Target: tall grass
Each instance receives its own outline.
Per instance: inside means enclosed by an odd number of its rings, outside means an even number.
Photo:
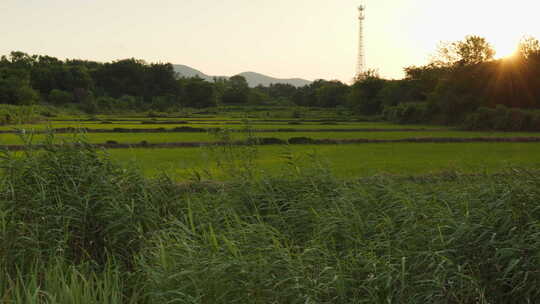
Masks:
[[[69,115],[80,114],[78,110],[70,107],[68,108],[60,108],[49,105],[36,105],[24,106],[5,104],[0,104],[0,126],[7,125],[29,124],[38,123],[59,115]]]
[[[126,296],[123,292],[129,288],[122,277],[126,276],[114,266],[109,264],[103,271],[97,272],[93,271],[86,267],[69,265],[62,261],[57,261],[46,265],[36,262],[31,270],[26,272],[19,272],[14,275],[7,273],[0,273],[0,303],[12,303],[23,304],[46,303],[56,304],[73,303],[103,303],[107,304],[126,303],[140,303],[144,296],[135,291]]]
[[[4,104],[0,104],[0,125],[22,124],[25,123],[36,123],[44,118],[41,113],[46,108],[39,106],[17,106]]]
[[[377,176],[359,181],[343,181],[335,178],[325,167],[314,160],[306,167],[291,160],[290,170],[277,175],[220,184],[176,184],[165,176],[148,180],[135,170],[121,167],[111,162],[105,153],[81,142],[57,146],[48,145],[44,150],[31,149],[18,154],[4,152],[1,159],[0,214],[0,302],[11,303],[534,303],[540,295],[540,179],[538,172],[511,170],[499,175],[467,176],[456,173],[412,179]],[[234,151],[228,150],[222,160],[234,158]],[[251,176],[241,169],[238,178]]]

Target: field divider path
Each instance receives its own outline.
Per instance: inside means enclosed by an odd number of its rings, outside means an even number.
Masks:
[[[36,134],[56,133],[60,134],[71,133],[150,133],[200,133],[214,131],[226,130],[232,132],[242,133],[249,132],[263,133],[280,132],[299,132],[297,133],[308,132],[312,133],[315,132],[439,132],[448,131],[448,129],[435,129],[413,128],[378,129],[374,128],[369,128],[341,129],[337,128],[317,129],[300,129],[288,128],[266,129],[251,129],[247,130],[241,129],[211,128],[180,127],[171,129],[161,128],[116,128],[104,129],[82,128],[55,128],[47,130],[32,130],[28,132]],[[0,134],[16,134],[21,133],[21,130],[14,129],[12,130],[0,130]]]
[[[219,123],[222,122],[234,124],[245,124],[241,119],[200,119],[184,118],[180,117],[179,119],[184,119],[182,120],[153,120],[153,118],[149,118],[141,117],[142,118],[126,119],[111,119],[95,120],[91,119],[87,120],[69,119],[55,119],[54,122],[81,122],[85,123],[92,122],[100,123],[113,122],[140,122],[144,124],[182,124],[202,122],[202,123],[211,122],[215,122]],[[278,119],[261,119],[254,121],[250,121],[250,124],[262,124],[270,122],[279,123],[297,122],[304,123],[352,123],[363,122],[365,121],[343,120],[300,120]]]
[[[426,138],[380,139],[341,139],[337,140],[333,139],[314,139],[302,137],[288,139],[288,141],[275,138],[260,138],[255,142],[251,141],[239,141],[225,142],[221,141],[211,142],[180,142],[158,143],[129,143],[131,144],[115,143],[87,144],[92,146],[110,149],[147,148],[187,148],[192,147],[215,146],[233,145],[237,146],[254,145],[277,145],[281,144],[302,145],[323,145],[356,144],[393,143],[474,143],[478,142],[495,143],[535,143],[540,142],[540,137],[519,137],[507,138],[487,137],[465,138]],[[29,147],[25,145],[0,145],[0,149],[5,149],[15,151],[25,150]],[[45,146],[38,144],[30,146],[33,148],[42,148]]]

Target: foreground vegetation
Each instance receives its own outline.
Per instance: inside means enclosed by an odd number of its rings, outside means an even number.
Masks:
[[[0,206],[0,292],[4,303],[375,303],[532,303],[539,297],[540,271],[540,180],[538,172],[514,169],[495,175],[484,174],[466,175],[451,173],[410,178],[377,176],[354,181],[336,179],[316,158],[308,159],[309,167],[291,157],[282,172],[253,179],[252,147],[222,149],[221,166],[231,176],[228,183],[198,182],[179,184],[164,176],[149,180],[133,169],[118,166],[105,154],[82,142],[77,145],[48,146],[43,150],[28,150],[18,154],[4,152],[1,159]]]

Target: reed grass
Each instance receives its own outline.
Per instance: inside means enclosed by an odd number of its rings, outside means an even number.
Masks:
[[[192,182],[179,184],[164,175],[154,179],[146,178],[137,170],[119,166],[104,153],[81,141],[59,146],[49,145],[45,150],[29,149],[22,153],[1,152],[0,164],[0,302],[5,303],[534,303],[540,296],[540,178],[537,171],[515,169],[499,174],[462,175],[456,172],[412,178],[375,176],[358,180],[340,180],[315,157],[304,163],[299,163],[289,156],[287,169],[275,174],[249,179],[257,147],[249,147],[237,152],[231,147],[220,147],[221,161],[240,165],[241,170],[228,170],[232,177],[225,183]]]

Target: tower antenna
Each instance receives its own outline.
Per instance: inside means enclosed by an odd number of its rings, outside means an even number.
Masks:
[[[362,76],[365,71],[366,65],[365,59],[364,40],[364,31],[365,9],[365,5],[361,4],[358,8],[359,14],[358,20],[359,18],[359,27],[358,54],[356,72],[356,77],[354,78],[358,79]]]

